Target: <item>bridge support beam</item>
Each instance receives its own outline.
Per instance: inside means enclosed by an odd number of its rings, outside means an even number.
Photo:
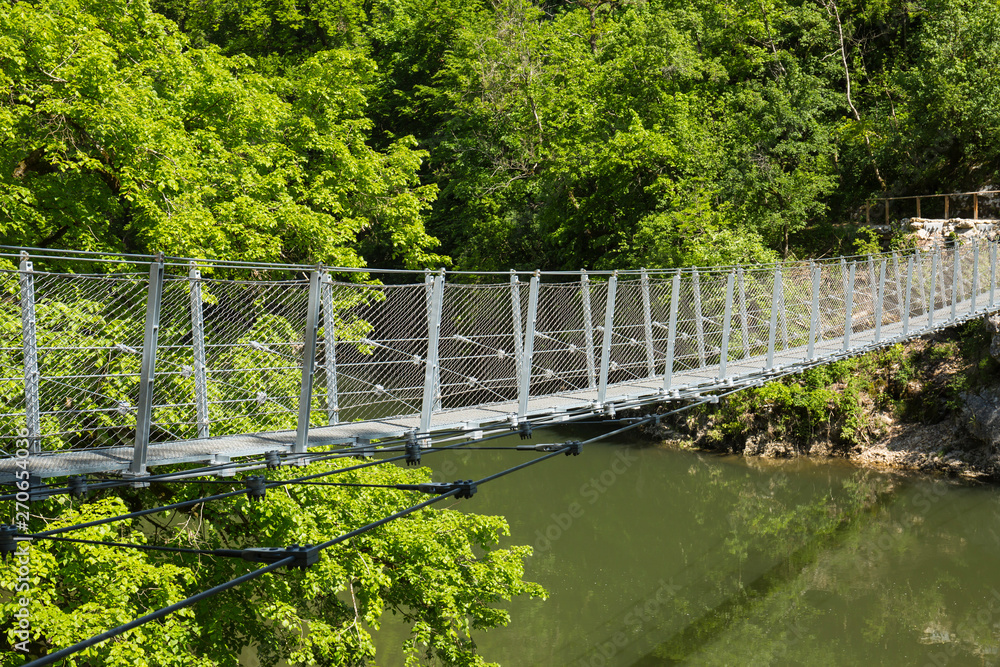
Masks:
[[[819,296],[821,281],[821,266],[814,264],[811,271],[812,284],[811,297],[810,324],[809,337],[807,345],[807,360],[811,361],[815,359],[815,343],[821,331],[820,322]]]
[[[339,424],[339,391],[337,373],[336,338],[336,326],[332,295],[333,287],[329,274],[324,271],[321,276],[321,300],[324,337],[324,368],[326,377],[327,393],[326,400],[327,420],[329,424],[334,425]]]
[[[310,425],[312,391],[316,364],[316,352],[319,322],[320,298],[320,286],[321,272],[318,268],[310,273],[307,311],[302,354],[302,367],[296,436],[293,452],[298,453],[306,453],[308,449],[308,433]]]
[[[155,372],[155,363],[164,277],[164,259],[162,253],[158,253],[151,264],[149,276],[147,306],[140,376],[136,430],[133,451],[133,458],[128,471],[132,476],[142,476],[147,474],[146,467],[151,421]]]
[[[640,283],[643,314],[645,345],[647,365],[647,378],[653,378],[656,374],[653,341],[650,290],[648,274],[645,268],[642,268],[640,274]]]
[[[671,387],[675,350],[677,315],[679,302],[680,280],[680,273],[678,269],[672,278],[670,307],[668,325],[668,337],[665,363],[664,386],[664,391],[669,391]]]
[[[205,343],[205,332],[203,314],[203,305],[201,287],[201,274],[193,261],[189,264],[190,302],[190,313],[192,329],[193,373],[195,392],[195,407],[198,438],[210,438],[210,424],[207,373],[207,359]]]
[[[431,428],[433,412],[441,406],[440,387],[439,348],[445,278],[443,268],[440,273],[432,277],[430,285],[431,291],[427,315],[428,327],[428,345],[425,370],[420,427],[420,432],[424,436],[423,443],[429,446],[429,441],[426,437]]]
[[[849,263],[849,270],[847,282],[847,286],[845,290],[845,322],[844,333],[843,352],[847,352],[850,348],[850,339],[853,327],[853,295],[855,283],[856,271],[856,262]]]
[[[720,349],[719,372],[719,380],[725,380],[731,330],[731,325],[734,285],[735,275],[731,272],[727,275],[722,340]]]
[[[586,270],[581,270],[581,291],[583,310],[584,337],[587,373],[588,389],[596,389],[596,372],[593,319],[591,303],[590,282]]]
[[[27,252],[21,252],[19,269],[20,307],[22,330],[23,369],[25,394],[26,434],[29,444],[28,448],[29,454],[40,454],[41,448],[40,399],[39,395],[40,385],[40,375],[38,366],[37,343],[37,322],[35,308],[35,299],[33,265]]]
[[[617,271],[609,279],[605,317],[605,321],[602,339],[602,351],[597,401],[598,407],[603,408],[605,401],[609,375],[613,330],[617,284]]]
[[[527,413],[530,394],[530,385],[533,362],[533,351],[537,317],[538,294],[539,290],[540,272],[536,271],[530,280],[527,320],[522,362],[520,370],[518,400],[518,420],[524,419]]]

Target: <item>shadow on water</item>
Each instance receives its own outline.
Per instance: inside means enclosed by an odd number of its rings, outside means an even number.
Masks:
[[[484,486],[475,498],[455,509],[506,516],[511,526],[510,544],[533,544],[536,554],[526,563],[526,577],[548,588],[548,601],[515,600],[509,604],[510,626],[475,636],[485,659],[505,665],[636,666],[687,664],[855,664],[982,665],[996,659],[1000,621],[1000,570],[994,566],[1000,542],[1000,497],[996,489],[862,471],[844,465],[806,460],[748,463],[742,459],[642,447],[623,439],[586,448],[580,457],[554,460]],[[477,477],[525,460],[523,452],[463,452],[429,461],[438,479]],[[379,666],[403,665],[400,647],[407,629],[388,618],[376,637]],[[536,443],[580,436],[579,431],[536,433]]]

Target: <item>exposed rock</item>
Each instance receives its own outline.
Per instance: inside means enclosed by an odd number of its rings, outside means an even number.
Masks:
[[[962,393],[962,406],[959,413],[959,423],[973,439],[986,446],[993,452],[1000,450],[1000,391],[996,388],[985,388],[975,392]]]
[[[991,314],[983,318],[983,323],[986,328],[988,333],[992,336],[989,352],[990,356],[1000,362],[1000,314]]]
[[[790,458],[798,455],[797,449],[791,444],[781,441],[770,440],[766,433],[748,436],[744,450],[744,455],[749,456],[757,456],[767,458]]]

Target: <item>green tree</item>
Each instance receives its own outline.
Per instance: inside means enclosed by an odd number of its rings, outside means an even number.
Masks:
[[[500,537],[509,534],[504,519],[449,510],[425,509],[323,551],[320,562],[305,570],[283,570],[258,578],[171,616],[161,624],[143,626],[77,655],[75,665],[238,665],[242,648],[252,647],[262,664],[355,665],[375,657],[369,628],[378,628],[383,612],[400,613],[413,629],[405,651],[411,662],[424,654],[448,665],[487,665],[485,658],[476,653],[472,633],[506,624],[509,615],[494,605],[517,595],[545,596],[540,586],[522,581],[524,560],[530,547],[495,548]],[[40,541],[31,545],[31,654],[36,656],[71,644],[259,567],[238,559],[144,552],[94,545]],[[385,489],[293,485],[271,490],[261,502],[243,496],[197,505],[186,510],[151,515],[142,521],[98,526],[71,533],[76,538],[203,548],[235,548],[317,544],[427,498],[419,494]],[[155,485],[151,491],[111,494],[82,505],[63,496],[32,505],[32,529],[51,528],[120,514],[135,508],[201,497],[201,485]],[[428,481],[427,471],[398,468],[390,465],[339,474],[335,481],[390,484]],[[0,618],[5,644],[14,645],[12,618],[20,603],[8,595],[0,603]],[[287,479],[349,466],[345,461],[270,472],[271,479]],[[0,587],[13,591],[17,568],[0,567]],[[0,664],[16,666],[24,657],[5,651]],[[14,511],[4,502],[3,512]]]
[[[179,255],[272,260],[320,261],[343,266],[365,265],[365,252],[400,265],[416,267],[445,261],[430,251],[437,242],[424,231],[422,217],[436,194],[433,186],[420,186],[416,175],[424,155],[405,137],[378,151],[367,145],[372,124],[364,115],[373,70],[371,61],[351,50],[318,50],[282,73],[269,75],[245,55],[224,56],[214,47],[191,49],[184,34],[143,2],[83,2],[0,4],[0,82],[9,100],[0,111],[0,237],[6,243],[96,250],[163,251]]]

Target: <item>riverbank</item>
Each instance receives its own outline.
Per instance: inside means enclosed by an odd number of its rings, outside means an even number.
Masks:
[[[1000,480],[1000,318],[988,318],[852,359],[818,368],[722,399],[719,404],[700,407],[644,430],[660,446],[731,453],[749,457],[780,458],[803,456],[844,458],[862,467],[949,475],[982,480]]]

